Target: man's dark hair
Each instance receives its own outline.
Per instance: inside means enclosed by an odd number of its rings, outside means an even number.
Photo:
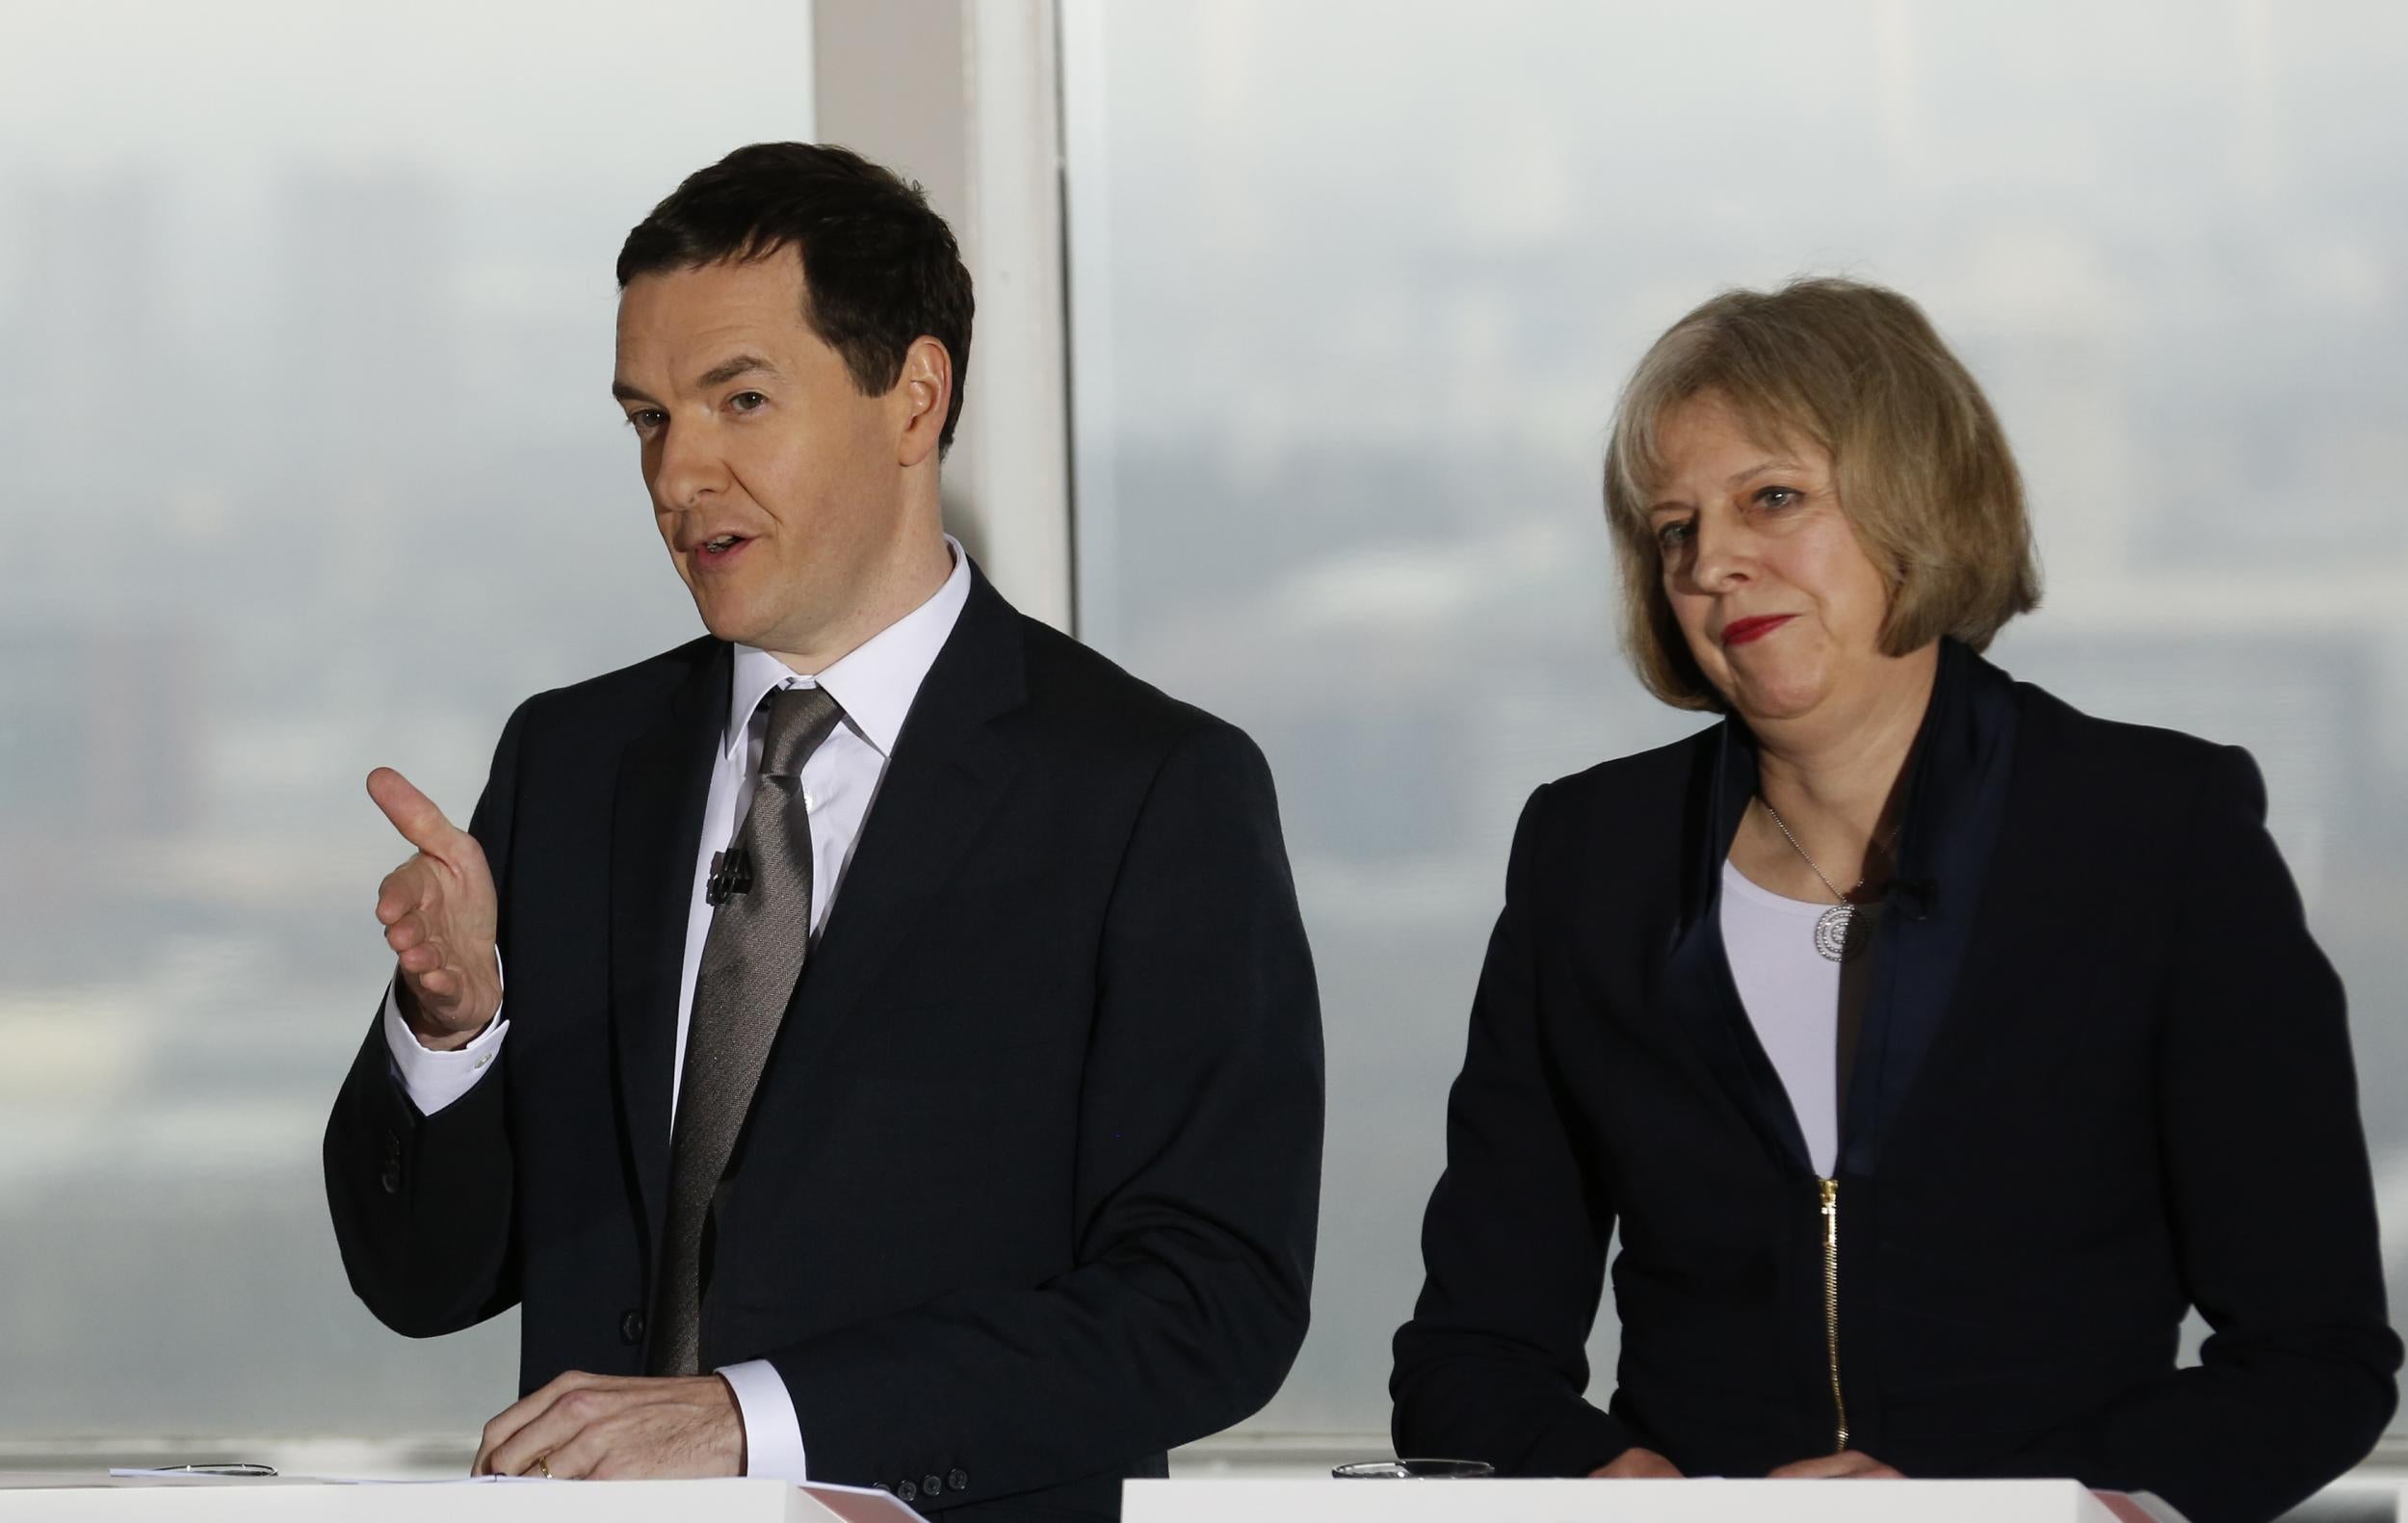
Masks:
[[[953,388],[939,449],[950,447],[963,402],[974,306],[972,285],[951,229],[929,205],[922,189],[844,147],[795,143],[746,145],[690,176],[629,233],[616,261],[616,279],[622,290],[638,276],[728,261],[752,261],[791,249],[799,255],[805,281],[804,323],[842,356],[856,386],[866,396],[883,395],[898,382],[908,345],[925,334],[943,344],[952,361]]]

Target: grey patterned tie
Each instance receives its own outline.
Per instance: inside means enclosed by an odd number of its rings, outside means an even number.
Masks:
[[[839,706],[824,688],[777,689],[768,695],[767,735],[752,801],[733,845],[737,877],[749,868],[749,885],[724,898],[712,917],[698,972],[672,1135],[669,1192],[656,1309],[645,1361],[648,1375],[691,1375],[698,1372],[703,1246],[713,1202],[805,958],[813,906],[812,843],[801,781],[802,765],[842,717]]]

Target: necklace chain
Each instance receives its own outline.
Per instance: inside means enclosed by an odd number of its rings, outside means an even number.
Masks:
[[[1842,905],[1851,905],[1850,895],[1863,888],[1867,880],[1862,876],[1848,893],[1843,894],[1822,872],[1787,826],[1775,807],[1759,793],[1758,800],[1789,843],[1836,901]]]

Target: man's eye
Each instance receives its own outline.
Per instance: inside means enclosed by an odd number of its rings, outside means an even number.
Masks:
[[[627,414],[627,423],[639,433],[651,433],[665,421],[665,416],[659,409],[640,409]]]
[[[747,391],[737,394],[730,399],[730,406],[740,411],[750,411],[766,405],[767,399],[764,395],[756,391]]]

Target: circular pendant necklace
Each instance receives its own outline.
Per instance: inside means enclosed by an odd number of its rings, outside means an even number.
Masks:
[[[1772,805],[1760,794],[1757,799],[1788,842],[1835,900],[1834,907],[1824,910],[1814,925],[1813,939],[1817,953],[1835,963],[1854,958],[1864,941],[1850,934],[1858,909],[1848,896],[1863,888],[1866,880],[1862,877],[1848,893],[1842,893],[1815,863]]]

